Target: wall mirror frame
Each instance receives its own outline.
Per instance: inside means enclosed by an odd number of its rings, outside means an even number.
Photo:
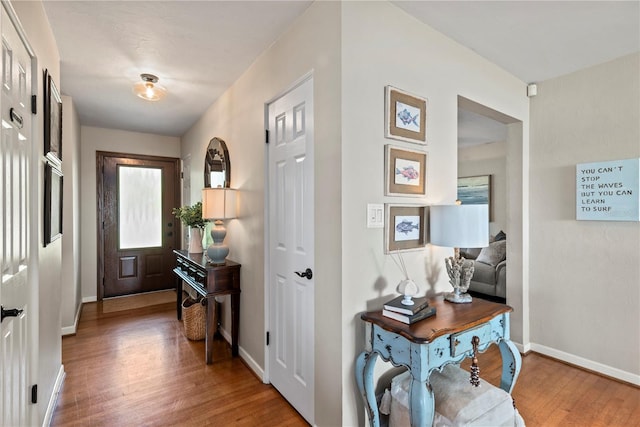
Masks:
[[[225,141],[217,137],[210,139],[205,155],[204,166],[204,180],[205,188],[230,188],[230,184],[231,168],[228,150]]]

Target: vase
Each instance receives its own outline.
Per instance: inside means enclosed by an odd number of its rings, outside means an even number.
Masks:
[[[211,230],[213,223],[211,222],[206,222],[202,233],[203,235],[202,239],[203,251],[207,249],[212,243],[213,245],[213,239],[211,236]]]
[[[197,227],[191,227],[189,230],[189,244],[188,253],[203,253],[202,238],[202,229]]]

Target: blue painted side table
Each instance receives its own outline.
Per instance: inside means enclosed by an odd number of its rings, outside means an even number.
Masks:
[[[465,304],[455,304],[437,298],[430,300],[429,304],[436,307],[437,311],[436,315],[411,325],[405,324],[383,316],[381,311],[361,313],[361,318],[367,323],[368,335],[367,349],[358,356],[356,363],[356,381],[365,402],[371,427],[380,427],[380,417],[376,401],[374,382],[374,367],[378,356],[396,366],[404,366],[408,368],[412,377],[409,397],[412,427],[432,426],[435,408],[433,392],[429,383],[429,376],[434,369],[440,370],[446,365],[452,363],[459,364],[463,359],[473,356],[473,337],[478,337],[477,349],[484,352],[491,343],[498,343],[503,365],[500,388],[511,394],[521,368],[521,357],[516,347],[509,339],[509,313],[513,310],[509,306],[474,298],[473,302]]]

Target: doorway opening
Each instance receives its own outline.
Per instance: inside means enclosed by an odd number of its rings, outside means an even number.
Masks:
[[[478,182],[478,190],[484,191],[489,204],[489,230],[491,237],[490,246],[484,250],[491,252],[504,251],[504,258],[494,265],[483,264],[476,261],[476,267],[469,291],[473,295],[504,303],[509,301],[511,297],[522,293],[522,264],[523,250],[516,243],[522,241],[522,210],[513,202],[522,201],[521,177],[522,165],[522,121],[458,95],[458,165],[459,199],[463,188],[470,183]],[[481,249],[477,248],[466,254],[471,258],[479,256]]]

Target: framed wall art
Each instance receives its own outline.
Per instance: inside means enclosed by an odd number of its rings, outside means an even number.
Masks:
[[[396,205],[386,204],[385,230],[385,253],[390,253],[400,251],[420,250],[426,245],[427,239],[427,210],[426,206],[411,205]]]
[[[385,137],[421,144],[426,144],[426,99],[413,95],[391,86],[386,86],[385,91]]]
[[[52,242],[62,236],[62,217],[63,195],[63,176],[61,170],[54,164],[46,161],[45,166],[44,199],[44,245],[45,247]]]
[[[463,204],[487,204],[489,213],[489,221],[493,221],[492,204],[492,175],[482,175],[480,176],[462,177],[458,178],[457,193],[457,198]]]
[[[44,153],[49,159],[62,161],[62,101],[58,90],[51,75],[45,69],[44,76],[44,80],[45,90],[43,114],[44,118]]]
[[[389,145],[385,145],[385,195],[390,196],[413,196],[424,197],[426,194],[426,175],[427,155],[425,152],[403,149]]]

